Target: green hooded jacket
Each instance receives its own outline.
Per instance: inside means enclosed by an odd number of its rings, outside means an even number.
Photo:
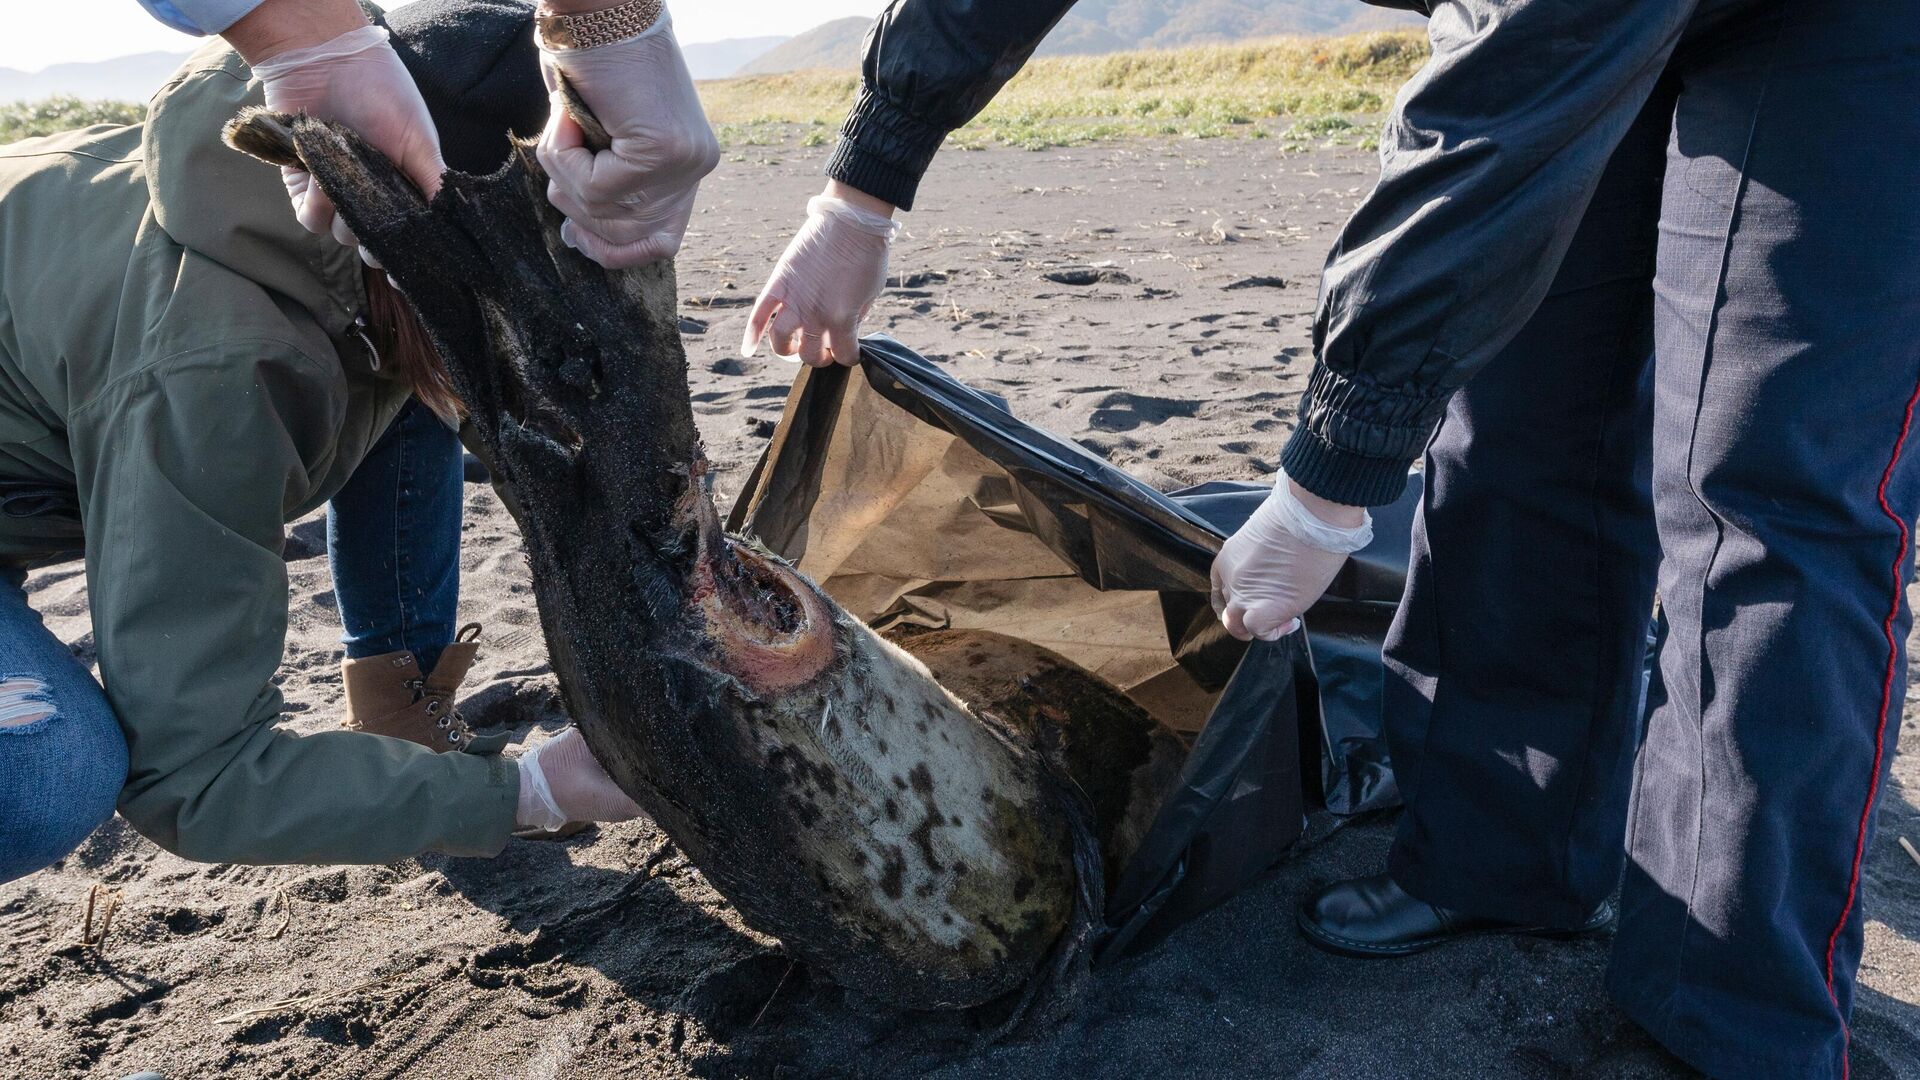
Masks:
[[[223,146],[220,126],[261,94],[240,57],[216,41],[193,56],[154,98],[145,124],[94,128],[0,147],[0,561],[16,562],[84,546],[101,681],[127,737],[131,767],[118,810],[141,833],[179,855],[200,861],[266,863],[384,862],[431,850],[472,856],[498,853],[513,828],[518,779],[510,761],[458,753],[438,755],[408,742],[341,730],[301,736],[276,727],[284,702],[272,680],[283,658],[288,598],[284,524],[319,508],[340,488],[407,399],[406,387],[377,376],[371,352],[354,328],[366,301],[355,254],[295,223],[277,171]]]

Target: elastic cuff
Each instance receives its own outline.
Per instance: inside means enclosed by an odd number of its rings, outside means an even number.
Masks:
[[[1280,466],[1285,475],[1313,494],[1337,503],[1353,506],[1377,507],[1394,502],[1404,490],[1412,459],[1370,457],[1341,450],[1303,426],[1295,430],[1281,456]]]
[[[1448,389],[1392,386],[1341,373],[1320,362],[1313,371],[1299,407],[1299,424],[1281,458],[1281,468],[1297,483],[1321,497],[1349,505],[1377,506],[1392,502],[1403,490],[1407,469],[1421,455],[1445,411],[1451,393]]]
[[[919,181],[948,133],[944,129],[929,124],[900,109],[868,89],[863,89],[859,99],[842,126],[839,143],[825,170],[827,176],[904,210],[911,210]]]
[[[337,60],[375,49],[391,47],[391,34],[384,25],[368,24],[343,33],[317,45],[281,51],[251,64],[250,69],[255,77],[269,84],[298,69],[320,62]]]
[[[899,224],[886,215],[854,205],[844,200],[819,194],[808,201],[807,210],[809,217],[835,217],[854,230],[882,238],[890,243],[899,231]]]

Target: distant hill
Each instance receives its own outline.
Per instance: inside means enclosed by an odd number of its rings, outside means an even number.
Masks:
[[[150,52],[97,62],[57,64],[32,73],[0,67],[0,102],[43,98],[55,95],[68,95],[88,99],[113,99],[144,102],[165,82],[186,57],[188,53]]]
[[[1055,26],[1037,50],[1037,55],[1096,55],[1127,50],[1138,47],[1134,41],[1094,20],[1070,14]]]
[[[692,76],[696,79],[713,79],[729,77],[739,71],[743,66],[791,39],[786,36],[768,36],[732,39],[684,45],[683,51]]]
[[[834,20],[794,37],[741,67],[735,74],[744,75],[772,74],[791,71],[821,69],[855,69],[861,62],[863,37],[873,20],[856,16]]]
[[[1090,55],[1145,48],[1174,48],[1187,45],[1227,42],[1284,35],[1323,35],[1418,25],[1421,18],[1409,12],[1373,7],[1356,0],[1080,0],[1037,50],[1039,55]],[[794,38],[741,67],[735,74],[751,75],[813,69],[854,69],[860,65],[863,39],[871,20],[852,16],[826,23]]]
[[[1081,34],[1090,36],[1089,44],[1098,46],[1110,37],[1126,42],[1124,48],[1169,48],[1293,34],[1324,35],[1417,24],[1422,20],[1412,13],[1374,7],[1355,0],[1080,0],[1042,48],[1041,52],[1065,53],[1106,52],[1114,49],[1070,47]]]
[[[1089,55],[1143,48],[1165,48],[1293,34],[1332,34],[1418,25],[1421,19],[1410,13],[1369,6],[1357,0],[1081,0],[1040,46],[1039,55]],[[814,69],[857,70],[869,18],[849,17],[831,21],[795,37],[751,37],[688,45],[684,50],[692,73],[697,80]],[[56,95],[145,102],[185,58],[187,53],[151,52],[98,62],[58,64],[33,73],[0,67],[0,102],[34,100]]]
[[[58,95],[68,95],[85,99],[111,99],[145,102],[184,60],[189,53],[151,52],[96,62],[56,64],[35,73],[0,67],[0,101],[35,100]],[[691,72],[696,79],[724,78],[735,73],[741,66],[789,40],[785,35],[733,39],[685,46],[684,51]]]

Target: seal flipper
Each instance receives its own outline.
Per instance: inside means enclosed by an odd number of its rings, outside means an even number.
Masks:
[[[334,205],[360,242],[393,273],[396,265],[415,264],[445,273],[450,269],[473,264],[459,260],[475,253],[459,251],[452,234],[434,224],[427,199],[388,159],[351,131],[301,114],[278,113],[260,106],[243,111],[223,127],[223,139],[230,147],[274,165],[303,169],[315,175],[322,189],[335,194]],[[459,174],[447,173],[449,182]]]
[[[296,146],[291,128],[292,117],[288,114],[278,113],[263,106],[246,108],[223,126],[222,137],[228,146],[273,165],[288,168],[306,168]]]

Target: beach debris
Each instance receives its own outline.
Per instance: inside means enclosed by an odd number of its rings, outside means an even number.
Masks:
[[[522,530],[543,629],[563,698],[599,760],[753,928],[777,938],[811,971],[897,1008],[963,1008],[1008,997],[1013,1018],[1073,997],[1102,911],[1108,855],[1155,808],[1139,806],[1141,772],[1165,763],[1150,719],[1117,691],[1059,658],[1048,679],[1077,695],[1067,713],[1084,733],[1020,704],[1017,683],[1001,701],[954,694],[908,651],[880,638],[782,560],[721,528],[694,419],[671,262],[608,272],[564,245],[537,161],[524,148],[489,178],[450,173],[430,207],[391,164],[345,129],[312,119],[253,111],[228,127],[229,142],[275,164],[306,167],[409,298],[445,360],[472,426],[473,440]]]
[[[285,888],[276,888],[275,897],[279,902],[282,913],[281,921],[272,933],[266,936],[265,940],[276,940],[283,936],[290,926],[292,910],[292,898]]]
[[[1232,291],[1253,288],[1273,288],[1278,289],[1286,287],[1286,281],[1280,277],[1264,275],[1257,275],[1240,279],[1220,287],[1225,291]]]
[[[756,1028],[785,985],[796,965],[794,961],[789,961],[787,967],[771,993],[748,1027]]]
[[[926,270],[906,273],[889,277],[886,284],[889,289],[920,290],[932,285],[949,283],[950,276],[949,272],[937,270]]]
[[[689,297],[684,301],[687,306],[704,310],[713,310],[750,307],[754,302],[754,296],[747,294],[729,295],[715,294],[707,297]]]
[[[113,918],[121,897],[121,891],[97,882],[90,887],[86,900],[81,930],[81,945],[103,954]],[[99,916],[99,926],[95,927],[96,910]]]

